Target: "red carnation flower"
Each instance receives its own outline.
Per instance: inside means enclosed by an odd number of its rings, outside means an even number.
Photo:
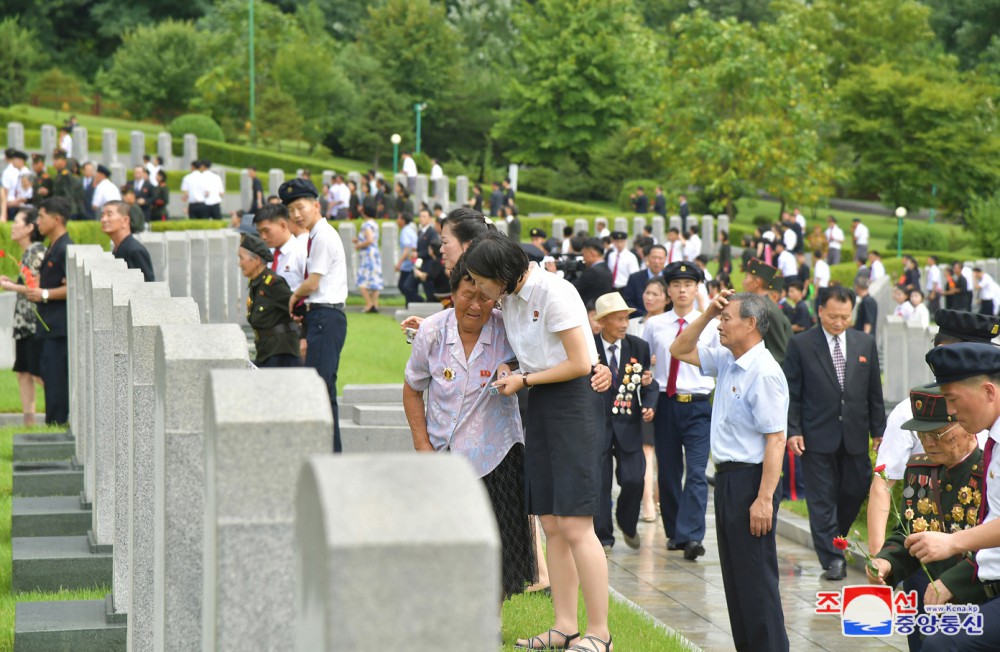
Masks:
[[[847,539],[840,537],[835,537],[832,542],[835,548],[842,551],[847,549],[849,546]]]
[[[877,473],[883,473],[886,468],[886,464],[882,464],[875,467],[874,472]]]

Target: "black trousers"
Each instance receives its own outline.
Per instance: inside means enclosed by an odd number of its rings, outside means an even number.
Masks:
[[[872,467],[867,453],[853,455],[846,453],[842,445],[835,453],[818,453],[807,449],[801,458],[807,489],[807,503],[813,544],[823,568],[827,568],[834,559],[844,559],[844,553],[833,546],[833,538],[850,534],[850,529],[868,493],[871,481]]]
[[[1000,648],[1000,598],[995,598],[979,606],[983,619],[982,635],[971,635],[963,631],[955,635],[935,634],[925,639],[921,651],[926,652],[994,652]]]
[[[705,472],[710,451],[711,404],[708,400],[682,403],[667,397],[665,392],[660,392],[654,424],[655,428],[654,440],[658,469],[658,483],[662,521],[666,536],[678,543],[704,540],[708,497],[708,485]]]
[[[331,308],[318,308],[310,310],[304,319],[307,327],[307,348],[305,366],[314,368],[327,385],[332,409],[334,426],[333,452],[338,453],[342,451],[336,385],[340,356],[346,338],[347,322],[345,312]]]
[[[641,446],[635,451],[629,452],[622,449],[612,432],[609,446],[603,451],[601,465],[602,477],[600,509],[595,519],[595,531],[602,545],[613,546],[615,542],[612,518],[612,484],[613,460],[617,462],[617,479],[620,489],[615,513],[621,532],[634,537],[636,534],[644,487],[645,457]]]
[[[750,533],[749,509],[758,496],[763,466],[759,465],[717,473],[715,477],[714,502],[719,553],[728,610],[735,648],[739,652],[787,652],[789,648],[779,591],[775,530],[776,513],[780,502],[779,491],[774,494],[772,528],[765,536],[757,537]]]
[[[994,301],[991,299],[987,300],[982,300],[981,303],[979,313],[992,316],[994,313]]]
[[[46,337],[42,339],[41,362],[41,375],[44,385],[46,408],[46,425],[68,423],[69,402],[68,383],[68,360],[67,337]]]
[[[401,291],[406,299],[407,303],[422,303],[424,300],[419,291],[421,283],[419,279],[411,272],[407,272],[405,278],[401,275],[399,285]],[[429,300],[433,300],[432,296]]]

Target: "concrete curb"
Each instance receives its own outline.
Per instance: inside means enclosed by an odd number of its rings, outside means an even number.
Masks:
[[[645,617],[656,628],[660,629],[669,635],[674,637],[691,652],[703,652],[702,648],[698,646],[685,637],[679,632],[653,616],[640,606],[613,588],[609,586],[609,593],[611,598],[619,602],[631,610]]]
[[[809,549],[814,550],[808,519],[795,514],[788,510],[779,508],[777,518],[776,530],[777,534]],[[854,553],[851,560],[847,561],[847,565],[863,573],[865,572],[865,560]]]

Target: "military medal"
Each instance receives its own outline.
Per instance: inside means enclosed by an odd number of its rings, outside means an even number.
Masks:
[[[902,494],[905,498],[910,499],[914,496],[915,492],[912,486],[908,486],[903,490]]]
[[[918,498],[922,499],[926,496],[927,492],[925,486],[929,482],[929,477],[925,475],[920,475],[918,478],[918,483],[920,484],[920,488],[917,493]]]
[[[448,381],[452,381],[455,377],[455,371],[449,367],[444,369],[443,374],[444,379]]]

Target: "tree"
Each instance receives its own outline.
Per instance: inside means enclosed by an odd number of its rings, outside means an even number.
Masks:
[[[18,18],[9,16],[0,21],[0,70],[4,71],[0,78],[0,105],[6,106],[23,99],[24,90],[32,76],[43,67],[47,59],[45,53],[39,49],[37,33],[32,29],[22,26]]]
[[[996,36],[1000,31],[1000,0],[922,0],[930,9],[930,23],[943,45],[945,50],[958,56],[962,68],[971,68],[981,61],[983,56],[996,42]]]
[[[375,166],[385,156],[391,156],[392,148],[390,137],[394,132],[403,136],[402,146],[404,150],[409,149],[413,144],[408,100],[399,95],[386,77],[380,73],[380,67],[377,61],[359,52],[356,44],[344,48],[339,61],[342,65],[350,62],[348,69],[355,77],[357,91],[344,99],[348,117],[335,124],[333,130],[334,150],[338,144],[345,151],[362,160],[372,161]]]
[[[511,156],[521,162],[552,165],[568,156],[586,169],[590,148],[605,139],[635,115],[645,74],[643,63],[653,60],[652,42],[636,15],[633,0],[540,0],[536,4],[522,3],[515,14],[515,24],[520,33],[514,56],[514,72],[507,78],[504,106],[492,134],[512,147]]]
[[[27,90],[33,102],[43,107],[66,111],[81,110],[87,99],[84,94],[84,86],[78,78],[65,72],[59,68],[52,68],[34,77],[29,84]]]
[[[110,68],[107,72],[98,74],[98,85],[106,95],[115,100],[132,115],[142,118],[150,117],[165,122],[185,111],[197,93],[194,82],[203,74],[207,67],[206,61],[201,52],[201,37],[192,23],[167,20],[152,26],[141,26],[126,34],[121,47],[115,51]]]
[[[705,11],[680,17],[671,27],[671,49],[658,86],[660,92],[654,108],[639,125],[633,147],[643,147],[658,165],[655,175],[668,177],[677,190],[697,186],[706,197],[714,198],[714,207],[732,213],[734,199],[764,190],[785,200],[811,205],[832,194],[837,172],[832,163],[832,149],[823,132],[830,96],[822,81],[822,61],[812,46],[799,42],[786,19],[756,27],[730,19],[715,21]]]
[[[297,109],[294,99],[287,93],[279,89],[270,89],[263,95],[258,114],[258,130],[262,139],[266,144],[274,146],[280,151],[282,141],[293,141],[298,140],[302,137],[303,119]]]
[[[912,73],[902,72],[887,64],[877,66],[863,66],[838,85],[841,140],[855,152],[854,173],[858,188],[863,191],[879,193],[884,203],[890,206],[925,207],[937,205],[956,210],[967,206],[971,194],[990,195],[1000,182],[1000,170],[996,165],[1000,152],[999,122],[994,100],[1000,93],[1000,88],[970,79],[960,79],[954,70],[931,68]],[[936,198],[932,196],[936,185]]]

